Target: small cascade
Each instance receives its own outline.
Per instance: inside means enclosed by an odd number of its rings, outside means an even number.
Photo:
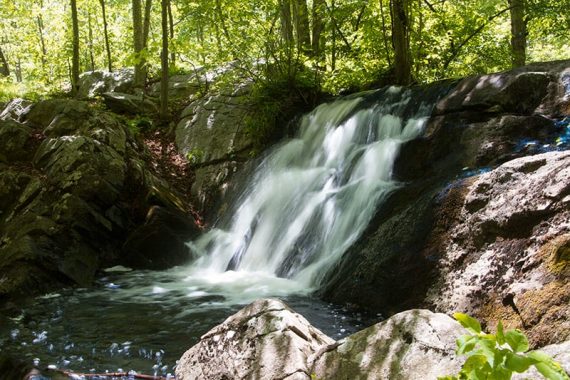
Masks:
[[[275,279],[278,288],[285,285],[276,278],[291,279],[295,289],[310,289],[318,286],[331,268],[348,248],[361,235],[380,204],[399,185],[392,177],[392,170],[401,145],[421,134],[433,107],[432,100],[422,101],[408,89],[390,87],[379,92],[362,94],[345,98],[320,106],[302,118],[298,136],[277,147],[261,161],[238,199],[234,214],[227,225],[220,225],[189,245],[198,258],[188,269],[188,280],[218,275],[243,278],[259,277]],[[380,101],[369,102],[372,95]]]

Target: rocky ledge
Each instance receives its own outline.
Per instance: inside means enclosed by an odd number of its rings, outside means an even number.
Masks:
[[[440,376],[458,373],[465,358],[455,356],[456,339],[465,333],[464,329],[447,315],[419,309],[405,311],[343,339],[335,341],[314,327],[305,319],[279,300],[263,299],[254,302],[205,334],[197,344],[184,353],[177,367],[176,374],[178,380],[208,379],[213,380],[238,380],[242,379],[275,380],[301,380],[324,379],[351,380],[357,379],[394,380],[402,379],[411,380],[435,379]],[[569,343],[544,347],[543,351],[547,352],[563,365],[566,371],[570,371]],[[528,375],[539,378],[535,371]]]
[[[67,285],[89,286],[99,269],[108,265],[125,264],[133,267],[162,268],[182,263],[188,259],[189,252],[183,242],[200,231],[188,216],[189,207],[184,198],[153,168],[151,155],[142,142],[132,133],[124,120],[98,107],[96,103],[67,99],[53,99],[33,104],[19,100],[11,101],[1,113],[0,120],[0,301],[46,292]]]

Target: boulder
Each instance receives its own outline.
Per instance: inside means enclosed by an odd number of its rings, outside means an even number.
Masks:
[[[32,102],[20,98],[16,98],[7,103],[5,106],[1,107],[2,111],[0,113],[0,120],[12,119],[16,121],[22,121],[23,117],[31,109]]]
[[[168,94],[170,99],[181,98],[188,98],[204,89],[205,91],[207,84],[201,75],[193,74],[179,74],[177,75],[173,75],[169,77],[168,88]],[[158,98],[160,97],[161,83],[157,82],[150,87],[149,91],[149,95]]]
[[[447,315],[416,309],[397,314],[385,321],[374,325],[337,342],[334,346],[330,346],[315,355],[311,369],[317,378],[346,380],[359,379],[398,380],[396,379],[409,380],[435,379],[439,376],[454,374],[459,371],[464,360],[455,355],[456,340],[466,332],[459,324]]]
[[[28,157],[29,159],[30,152],[26,150],[26,147],[29,143],[32,137],[32,129],[14,121],[11,119],[5,120],[7,121],[0,120],[0,161],[4,160],[9,161],[20,161]]]
[[[200,342],[184,353],[176,368],[176,378],[180,380],[208,379],[212,380],[247,379],[264,379],[311,380],[311,374],[308,363],[309,356],[313,355],[322,346],[332,345],[334,341],[312,326],[307,320],[280,301],[271,299],[264,299],[253,302],[202,336]]]
[[[567,252],[570,241],[570,151],[553,152],[521,158],[508,162],[488,173],[483,174],[471,181],[462,183],[464,200],[455,219],[450,221],[444,236],[438,236],[437,231],[431,239],[440,243],[431,252],[438,256],[437,279],[426,297],[426,304],[441,312],[462,311],[473,315],[490,325],[501,319],[509,326],[525,329],[535,347],[570,340],[570,293],[569,289],[570,269]]]
[[[100,96],[104,93],[109,92],[114,92],[131,93],[133,89],[134,77],[134,71],[131,69],[121,69],[116,71],[111,72],[100,70],[82,73],[79,79],[78,88],[76,98],[83,99],[92,98],[96,96]]]
[[[183,264],[189,261],[192,256],[186,243],[197,236],[201,230],[197,227],[196,222],[192,220],[184,213],[158,206],[152,206],[148,212],[145,223],[133,231],[129,236],[123,249],[125,263],[131,267],[160,270]]]
[[[116,92],[106,92],[102,94],[106,106],[112,111],[121,114],[142,115],[140,114],[149,115],[153,115],[158,114],[158,108],[156,102],[143,94],[138,95]]]

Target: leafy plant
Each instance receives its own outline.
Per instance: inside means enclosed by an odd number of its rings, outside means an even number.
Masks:
[[[439,380],[488,380],[509,380],[514,372],[523,373],[533,366],[544,376],[550,380],[566,380],[570,379],[561,366],[546,354],[539,351],[529,351],[529,343],[527,337],[518,329],[504,331],[501,321],[498,325],[496,334],[489,334],[482,331],[480,323],[475,319],[463,313],[455,313],[454,318],[470,333],[460,337],[457,341],[457,355],[466,355],[467,358],[460,371],[456,376],[439,377]]]

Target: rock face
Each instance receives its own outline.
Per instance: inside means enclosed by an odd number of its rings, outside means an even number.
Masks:
[[[83,73],[79,78],[77,98],[82,99],[92,98],[107,92],[112,92],[129,93],[133,90],[134,72],[132,69],[121,69],[111,73],[103,70],[99,70]]]
[[[256,301],[243,309],[204,335],[199,343],[184,353],[176,369],[176,378],[182,380],[207,379],[213,380],[246,379],[270,379],[311,380],[308,358],[322,346],[332,345],[334,341],[309,324],[307,320],[294,312],[278,300],[266,299]]]
[[[426,299],[427,304],[442,312],[461,310],[476,316],[489,325],[502,318],[510,326],[525,329],[535,347],[570,340],[570,263],[568,254],[570,247],[570,151],[547,153],[509,161],[492,171],[460,185],[465,196],[463,204],[438,247],[437,281],[431,288]]]
[[[246,122],[247,116],[251,111],[246,102],[249,87],[245,85],[232,93],[227,94],[223,93],[211,95],[193,101],[182,113],[181,119],[176,128],[176,141],[179,151],[191,161],[195,168],[195,181],[192,187],[192,193],[201,211],[206,212],[214,202],[222,196],[232,176],[249,157],[250,151],[253,145],[251,137],[246,133]]]
[[[433,313],[426,310],[413,310],[398,314],[388,320],[370,327],[346,338],[336,342],[313,327],[302,317],[277,300],[257,300],[204,335],[199,343],[185,353],[177,366],[176,375],[178,379],[186,380],[197,379],[260,379],[337,379],[341,380],[366,379],[434,379],[438,376],[455,373],[459,370],[462,360],[454,357],[455,339],[464,333],[460,325],[446,315]]]
[[[10,119],[0,121],[0,227],[0,299],[40,293],[59,286],[72,284],[89,285],[100,266],[128,262],[134,254],[124,253],[122,246],[131,232],[144,223],[147,212],[156,204],[166,210],[157,217],[147,218],[155,225],[176,231],[176,236],[192,236],[198,229],[190,228],[183,233],[175,218],[165,218],[161,215],[185,214],[184,202],[169,188],[168,184],[149,169],[149,155],[142,144],[133,137],[126,126],[111,114],[93,109],[88,103],[75,100],[58,99],[39,102],[20,115],[21,122]],[[184,245],[180,240],[172,241],[172,235],[159,235],[170,242],[170,248],[180,251]],[[136,252],[139,262],[144,255],[169,256],[165,247],[159,252]],[[161,262],[180,263],[181,257],[172,260],[164,258]],[[155,233],[154,247],[161,246]]]
[[[570,89],[570,60],[529,66],[508,72],[463,79],[436,104],[423,136],[404,145],[395,166],[394,175],[403,185],[382,206],[364,234],[349,250],[328,276],[321,292],[325,298],[335,302],[359,304],[388,315],[409,308],[435,305],[426,301],[426,292],[437,293],[434,286],[442,281],[442,275],[449,279],[461,277],[462,266],[474,262],[485,253],[487,257],[501,256],[507,244],[511,245],[513,272],[529,272],[531,267],[519,262],[525,259],[528,249],[564,245],[567,221],[565,201],[544,198],[543,207],[531,201],[532,194],[525,189],[525,180],[510,183],[507,175],[502,179],[511,185],[510,197],[538,209],[527,214],[515,214],[508,224],[511,232],[503,236],[503,222],[497,213],[482,224],[486,232],[482,235],[473,228],[464,230],[471,242],[479,245],[474,256],[460,256],[455,267],[444,273],[439,260],[445,256],[445,250],[458,248],[452,230],[465,215],[462,210],[476,175],[493,170],[503,163],[547,150],[568,149],[569,145],[558,137],[568,132]],[[560,307],[568,295],[561,285],[567,283],[567,274],[555,280],[551,273],[543,291],[555,293],[544,327],[555,320],[556,331],[567,326],[568,312]],[[539,160],[522,169],[509,169],[518,178],[540,175],[557,181],[562,188],[568,183],[562,166],[541,165]],[[531,334],[534,343],[542,345],[564,340],[566,335],[555,338],[553,333],[539,334]],[[462,277],[466,288],[488,273]],[[506,194],[506,189],[497,181],[488,186],[498,186],[499,192],[487,189],[492,194]],[[524,326],[538,323],[540,316],[526,316]],[[506,263],[499,268],[492,265],[487,267],[491,272],[506,273]],[[457,311],[442,306],[436,310],[448,312]],[[484,297],[485,289],[473,297]],[[478,200],[470,206],[475,213]],[[546,295],[536,293],[535,301]],[[528,299],[528,310],[535,308]],[[479,311],[478,316],[486,320],[484,313]],[[546,222],[541,233],[537,227]],[[544,227],[549,223],[555,223],[556,227]],[[539,244],[533,241],[543,234]],[[513,161],[513,167],[524,164]],[[503,301],[510,304],[510,295]],[[501,244],[491,245],[496,241],[503,240]]]

